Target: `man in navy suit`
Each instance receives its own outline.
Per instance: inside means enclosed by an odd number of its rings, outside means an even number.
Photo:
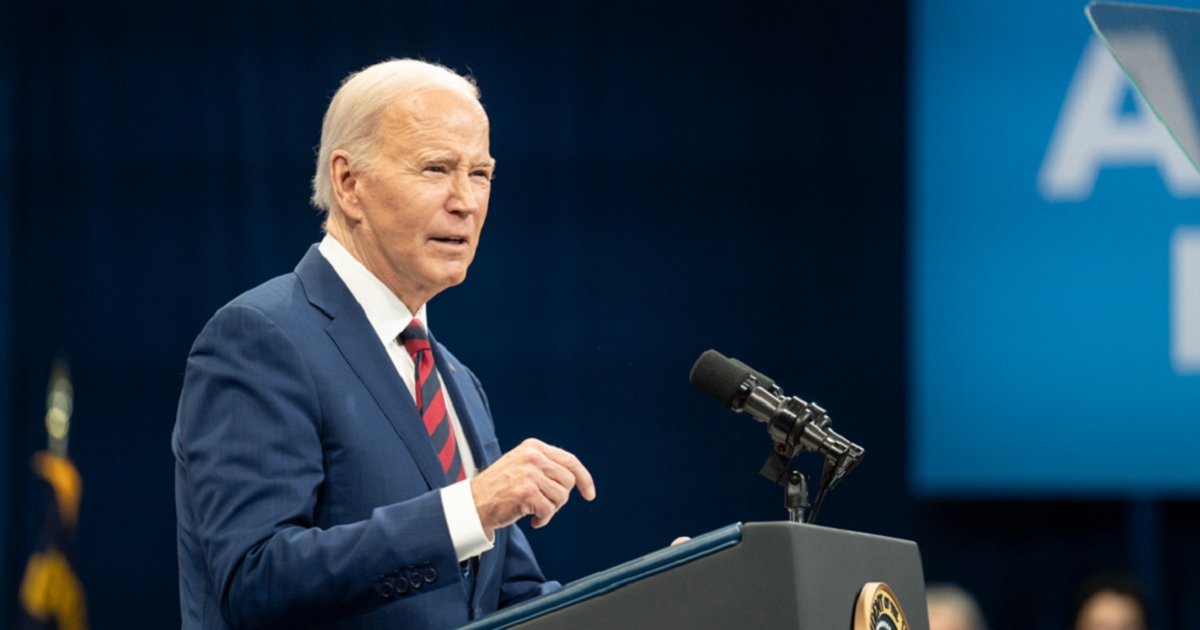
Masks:
[[[325,116],[314,184],[313,202],[327,212],[325,238],[305,255],[293,273],[278,277],[238,297],[215,314],[195,342],[188,361],[172,444],[175,457],[181,609],[184,628],[449,628],[496,609],[558,588],[545,580],[516,521],[530,514],[534,528],[547,524],[576,486],[584,499],[593,500],[596,488],[586,468],[570,453],[531,439],[501,455],[486,397],[476,377],[445,348],[430,338],[436,375],[445,401],[445,423],[432,437],[418,409],[416,362],[398,336],[409,327],[428,331],[427,302],[441,291],[463,281],[476,249],[487,210],[494,162],[489,152],[489,124],[474,83],[445,68],[412,60],[391,60],[350,75],[334,97]]]

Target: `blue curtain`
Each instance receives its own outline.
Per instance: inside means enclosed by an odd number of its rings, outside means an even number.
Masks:
[[[10,584],[11,567],[16,564],[10,557],[10,538],[8,525],[12,518],[10,496],[12,466],[10,459],[16,451],[11,418],[12,406],[10,385],[14,377],[12,366],[12,315],[15,309],[15,298],[12,280],[14,275],[13,262],[12,218],[16,213],[13,190],[15,183],[13,175],[16,165],[13,136],[16,125],[13,113],[14,91],[13,61],[16,57],[12,29],[13,4],[2,4],[0,8],[0,443],[0,499],[0,511],[0,611],[1,619],[6,619],[14,588]]]

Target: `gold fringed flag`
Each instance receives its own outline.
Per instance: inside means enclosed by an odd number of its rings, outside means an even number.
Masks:
[[[86,630],[88,626],[84,590],[69,561],[69,549],[77,529],[82,483],[79,473],[67,456],[66,449],[73,394],[65,362],[57,361],[53,370],[48,398],[46,425],[49,438],[49,449],[35,454],[33,461],[34,472],[49,485],[54,497],[53,503],[47,506],[46,517],[38,550],[29,557],[19,591],[19,606],[24,626],[28,628],[54,628],[58,630]]]

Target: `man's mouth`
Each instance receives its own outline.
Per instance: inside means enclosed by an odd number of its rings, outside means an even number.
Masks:
[[[467,241],[465,238],[457,237],[434,237],[433,240],[444,243],[453,244],[463,244]]]

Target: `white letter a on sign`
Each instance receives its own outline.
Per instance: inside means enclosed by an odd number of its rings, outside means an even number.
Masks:
[[[1082,201],[1091,196],[1100,168],[1153,165],[1157,168],[1170,192],[1177,197],[1200,197],[1200,174],[1139,94],[1132,94],[1137,109],[1134,114],[1122,113],[1122,106],[1134,87],[1097,37],[1093,36],[1086,47],[1069,89],[1038,177],[1038,190],[1046,201]],[[1177,67],[1170,52],[1162,44],[1139,48],[1140,56],[1162,67]],[[1179,85],[1176,92],[1186,94],[1184,86]]]

